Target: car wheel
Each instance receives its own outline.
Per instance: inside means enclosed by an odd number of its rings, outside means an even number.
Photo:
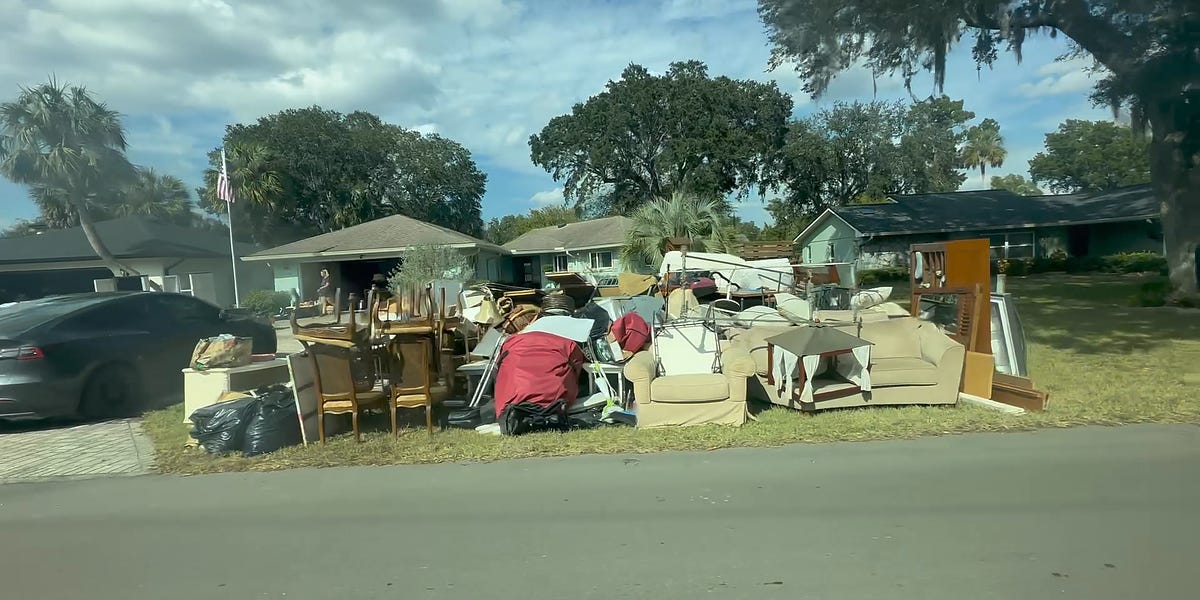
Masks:
[[[141,399],[141,384],[136,371],[131,367],[120,365],[109,365],[100,368],[89,378],[83,392],[78,412],[83,418],[94,419],[128,416],[137,407]]]

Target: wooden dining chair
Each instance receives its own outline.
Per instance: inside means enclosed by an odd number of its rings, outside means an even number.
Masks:
[[[397,410],[401,408],[411,409],[424,408],[428,433],[433,434],[433,408],[436,401],[444,397],[444,388],[434,385],[435,376],[431,363],[431,357],[434,351],[432,336],[395,336],[390,344],[391,364],[389,407],[393,436],[398,435]]]
[[[301,341],[313,365],[314,382],[318,398],[317,416],[318,422],[318,436],[321,444],[325,445],[325,414],[351,414],[353,432],[356,441],[361,441],[359,418],[361,412],[370,408],[386,406],[387,396],[382,390],[375,390],[376,376],[373,361],[366,353],[359,358],[355,355],[365,350],[356,343],[341,340]]]

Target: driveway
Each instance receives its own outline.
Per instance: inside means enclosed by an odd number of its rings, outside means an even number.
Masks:
[[[130,600],[457,598],[581,599],[774,598],[1057,599],[1195,598],[1196,557],[1200,555],[1200,477],[1200,427],[1150,425],[948,437],[896,442],[828,444],[694,453],[519,460],[490,464],[328,469],[186,477],[160,476],[0,486],[0,576],[6,597]]]
[[[142,474],[150,471],[153,464],[153,445],[142,431],[138,419],[119,419],[104,422],[78,424],[54,422],[19,423],[0,423],[0,483],[53,479]]]

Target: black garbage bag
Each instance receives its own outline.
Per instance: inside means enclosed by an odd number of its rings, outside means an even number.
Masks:
[[[250,414],[249,422],[245,430],[244,441],[241,448],[245,456],[255,456],[272,452],[284,447],[301,444],[303,440],[300,422],[292,391],[286,387],[278,385],[256,392],[256,404]]]
[[[571,427],[566,412],[566,403],[562,399],[548,406],[544,406],[531,402],[523,402],[506,405],[498,420],[502,434],[513,436],[542,431],[566,431]]]
[[[194,426],[191,434],[206,451],[213,454],[228,454],[242,449],[245,433],[251,416],[256,409],[259,399],[254,397],[246,397],[197,409],[189,417]]]

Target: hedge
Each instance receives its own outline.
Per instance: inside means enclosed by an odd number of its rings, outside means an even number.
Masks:
[[[257,290],[248,294],[243,303],[243,308],[253,311],[256,315],[263,316],[272,316],[277,314],[283,309],[291,305],[291,295],[287,292],[278,292],[271,290]]]
[[[1020,276],[1051,272],[1086,273],[1094,272],[1117,273],[1152,273],[1167,274],[1166,258],[1153,252],[1131,252],[1099,257],[1069,257],[1060,250],[1049,256],[1032,259],[1008,259],[1006,273],[1013,276]],[[868,286],[891,282],[906,281],[910,278],[908,267],[885,267],[877,269],[863,270],[858,273],[858,285]],[[994,275],[998,272],[1000,260],[992,263],[991,270]]]

